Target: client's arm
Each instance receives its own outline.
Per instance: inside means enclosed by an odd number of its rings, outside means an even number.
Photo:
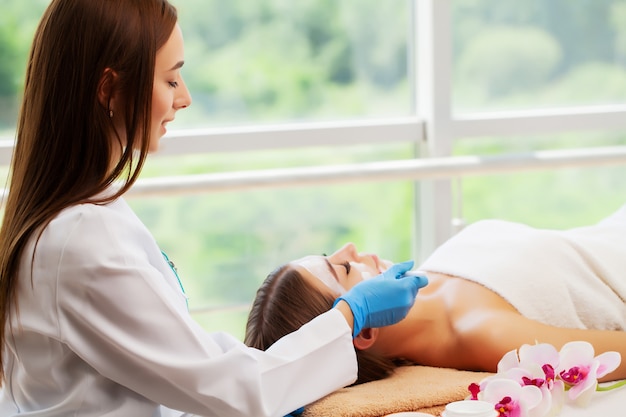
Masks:
[[[464,334],[460,336],[466,352],[482,369],[494,371],[497,363],[504,354],[525,344],[548,343],[552,345],[558,350],[566,343],[572,341],[587,341],[593,345],[596,355],[609,351],[615,351],[621,354],[622,360],[619,367],[612,373],[601,379],[603,381],[626,379],[626,332],[618,331],[575,329],[562,328],[543,324],[520,315],[514,312],[493,310],[492,314],[484,311],[475,313],[484,315],[481,317],[476,316],[476,327],[464,329]]]

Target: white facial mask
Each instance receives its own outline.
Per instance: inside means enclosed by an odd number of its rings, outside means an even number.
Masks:
[[[372,272],[370,268],[362,264],[353,264],[353,268],[356,268],[361,274],[363,280],[367,280],[379,275],[381,272],[375,272],[377,273]],[[380,260],[380,267],[381,271],[385,271],[394,264],[389,261],[385,260]]]
[[[361,272],[362,278],[363,280],[367,280],[372,278],[377,275],[373,275],[370,271],[364,268],[358,270]]]
[[[340,294],[344,294],[346,291],[346,289],[342,287],[330,271],[325,263],[319,259],[305,259],[298,262],[298,265],[304,268],[317,278],[327,286],[334,292]]]

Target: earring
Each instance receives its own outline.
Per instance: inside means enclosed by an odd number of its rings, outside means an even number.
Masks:
[[[112,118],[113,118],[114,112],[113,114],[113,110],[110,109],[109,112],[109,117]]]

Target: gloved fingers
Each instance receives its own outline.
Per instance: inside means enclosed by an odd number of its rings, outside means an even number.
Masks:
[[[386,278],[392,278],[396,279],[402,276],[413,268],[414,264],[414,260],[410,260],[405,262],[399,263],[393,265],[385,271],[382,275]]]
[[[419,290],[421,288],[425,287],[428,283],[429,282],[427,277],[425,273],[417,271],[408,271],[400,278],[412,278],[413,280],[413,284],[417,287],[415,288]]]
[[[353,334],[354,338],[365,327],[384,327],[396,323],[404,318],[414,303],[419,289],[429,282],[423,274],[412,274],[402,278],[414,265],[413,260],[398,264],[392,265],[388,271],[374,278],[359,283],[335,300],[334,306],[342,299],[348,304],[354,317],[353,326]]]

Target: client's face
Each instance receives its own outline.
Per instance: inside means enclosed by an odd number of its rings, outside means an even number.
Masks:
[[[321,283],[332,290],[334,294],[342,294],[363,280],[375,276],[388,269],[391,264],[390,261],[380,260],[377,255],[371,254],[359,253],[353,243],[348,243],[330,256],[309,256],[290,262],[292,266],[297,268],[304,277],[314,279],[317,283]]]

